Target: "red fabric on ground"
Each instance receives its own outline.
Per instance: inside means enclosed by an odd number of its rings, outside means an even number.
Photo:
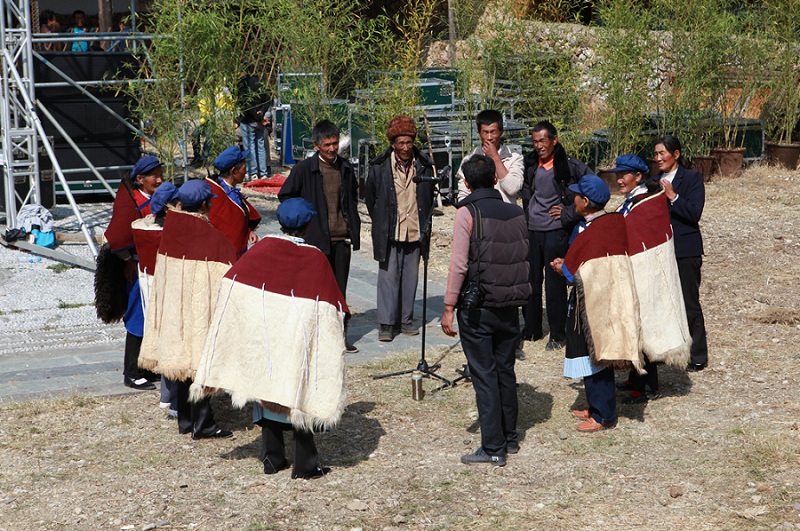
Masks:
[[[268,193],[277,194],[288,177],[278,174],[274,174],[270,179],[259,179],[242,184],[245,187],[263,193]]]

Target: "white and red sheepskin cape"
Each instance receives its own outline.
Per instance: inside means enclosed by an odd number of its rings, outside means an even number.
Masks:
[[[632,366],[639,372],[643,372],[643,359],[641,353],[641,329],[639,317],[639,302],[634,284],[633,271],[628,253],[628,241],[624,215],[616,213],[609,213],[595,218],[584,231],[577,235],[564,258],[564,264],[573,275],[576,294],[576,319],[585,337],[587,348],[593,364],[603,367],[628,368]]]
[[[654,362],[660,362],[684,369],[689,361],[691,340],[675,255],[673,236],[665,193],[660,192],[636,203],[626,217],[628,244],[639,302],[643,352]]]
[[[209,329],[220,282],[237,257],[236,250],[222,232],[212,227],[204,216],[171,209],[166,216],[156,259],[152,288],[146,307],[144,335],[139,358],[139,366],[153,371],[175,380],[186,380],[194,377]]]
[[[344,365],[344,320],[350,314],[326,256],[315,247],[284,237],[269,235],[249,249],[227,273],[222,281],[213,321],[192,388],[192,399],[199,399],[204,393],[222,390],[230,394],[234,405],[240,407],[254,400],[273,412],[287,414],[293,426],[300,429],[325,428],[335,425],[341,417],[345,404]]]

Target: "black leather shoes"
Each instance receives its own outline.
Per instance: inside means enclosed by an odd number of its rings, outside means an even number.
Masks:
[[[198,433],[192,435],[192,439],[195,440],[205,439],[212,438],[214,439],[229,438],[233,436],[233,433],[230,431],[221,429],[217,429],[214,433],[207,435]]]
[[[126,376],[124,379],[124,386],[137,390],[152,390],[156,389],[156,386],[145,378],[141,378],[134,380]]]
[[[315,471],[311,473],[303,475],[298,475],[292,474],[292,479],[305,479],[307,480],[316,479],[328,474],[332,470],[328,467],[317,467]]]
[[[690,372],[699,372],[705,369],[707,365],[707,363],[698,364],[694,364],[690,363],[687,367],[687,371]]]

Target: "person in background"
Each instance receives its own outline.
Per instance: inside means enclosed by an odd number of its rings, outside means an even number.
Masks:
[[[647,163],[635,154],[627,154],[616,157],[615,167],[608,171],[615,174],[619,191],[624,197],[624,201],[616,211],[627,216],[636,204],[660,188],[657,184],[648,186],[647,175],[649,171]],[[657,396],[659,392],[658,365],[652,361],[644,354],[646,375],[641,375],[634,369],[630,370],[627,380],[616,385],[618,389],[630,391],[630,395],[622,399],[623,403],[633,404],[646,403],[649,398],[645,388],[650,388],[651,396]]]
[[[379,264],[377,287],[377,319],[379,326],[378,340],[390,343],[394,338],[395,331],[408,335],[418,335],[420,330],[413,325],[413,312],[418,280],[420,256],[423,240],[429,236],[429,222],[433,207],[434,185],[430,180],[433,176],[433,164],[414,144],[418,132],[412,117],[401,115],[392,119],[386,132],[390,145],[385,151],[370,162],[366,184],[365,202],[372,221],[373,257]]]
[[[689,363],[687,369],[691,372],[703,371],[708,363],[708,352],[706,331],[700,297],[701,272],[704,252],[702,236],[699,225],[705,202],[705,190],[703,178],[699,172],[685,168],[681,154],[681,143],[676,137],[667,135],[655,143],[655,156],[660,172],[655,178],[663,188],[669,204],[670,218],[674,235],[675,252],[692,343]]]
[[[73,26],[66,31],[70,33],[81,34],[97,31],[96,29],[85,26],[86,20],[86,15],[84,11],[80,10],[75,10],[72,16],[73,22]],[[95,47],[90,46],[89,41],[80,41],[76,40],[69,43],[68,44],[70,51],[75,52],[86,52]]]
[[[246,169],[246,161],[250,153],[246,150],[242,150],[237,146],[231,146],[223,151],[214,161],[214,167],[219,173],[216,179],[207,179],[215,198],[212,201],[213,207],[208,214],[211,224],[224,233],[234,246],[240,257],[247,249],[248,245],[254,244],[258,239],[255,230],[261,221],[261,217],[256,210],[242,195],[239,187],[245,179]]]
[[[312,133],[316,153],[296,164],[292,169],[278,195],[281,202],[294,197],[302,197],[313,205],[318,215],[313,218],[309,232],[305,239],[308,243],[317,247],[325,254],[332,268],[341,292],[346,296],[352,251],[360,249],[360,218],[358,212],[358,182],[352,166],[348,160],[338,155],[340,130],[336,125],[327,120],[322,120],[314,126]],[[357,348],[345,338],[347,353],[359,352]]]
[[[476,123],[481,143],[471,154],[463,158],[462,165],[474,155],[481,154],[490,157],[495,164],[497,181],[495,187],[501,194],[504,201],[511,203],[516,203],[524,181],[524,159],[522,155],[511,152],[507,145],[502,143],[503,131],[503,116],[498,110],[483,110],[476,115]],[[460,168],[458,172],[458,200],[460,201],[466,198],[470,192],[466,184],[463,172]]]
[[[254,75],[246,75],[241,78],[238,84],[238,104],[241,114],[236,121],[241,133],[244,148],[249,154],[247,160],[246,177],[247,181],[260,178],[269,178],[271,173],[270,160],[266,139],[271,126],[269,111],[272,103],[258,77]]]
[[[564,347],[567,306],[567,289],[565,281],[548,266],[555,258],[564,256],[568,248],[568,242],[571,231],[581,218],[576,213],[569,185],[577,183],[582,176],[591,173],[588,167],[580,161],[568,156],[560,142],[555,127],[549,122],[544,121],[536,124],[532,130],[533,151],[525,158],[526,172],[521,195],[528,222],[531,284],[532,294],[525,311],[525,325],[521,339],[535,341],[543,338],[542,305],[542,285],[544,281],[544,291],[550,337],[545,350],[557,350]]]

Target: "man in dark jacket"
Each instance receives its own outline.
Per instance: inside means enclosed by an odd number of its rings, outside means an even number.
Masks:
[[[306,242],[320,249],[328,258],[342,294],[346,296],[346,291],[352,251],[360,249],[360,218],[357,210],[358,192],[358,183],[352,166],[348,160],[338,156],[340,130],[336,125],[326,119],[316,124],[312,132],[313,142],[317,152],[294,166],[278,195],[280,202],[293,197],[301,197],[313,205],[318,215],[313,218]],[[354,345],[346,341],[347,352],[354,353],[359,351]]]
[[[556,129],[550,122],[542,121],[533,126],[532,135],[534,150],[526,158],[525,177],[521,193],[529,234],[530,279],[532,294],[525,311],[525,325],[522,335],[523,340],[537,340],[543,338],[542,317],[542,284],[544,280],[545,302],[550,335],[546,350],[555,350],[564,347],[567,310],[567,287],[564,279],[549,267],[551,261],[566,254],[570,232],[579,220],[573,202],[574,195],[567,186],[578,182],[581,176],[590,174],[591,170],[579,160],[569,157],[559,142]]]
[[[423,179],[433,177],[432,162],[414,146],[417,131],[414,121],[410,117],[401,115],[394,118],[390,123],[387,131],[390,147],[370,163],[366,187],[365,201],[372,221],[373,256],[379,263],[377,294],[377,320],[380,326],[379,341],[392,341],[396,330],[408,335],[416,335],[420,332],[413,324],[413,310],[418,280],[420,252],[428,244],[430,215],[433,207],[434,184]]]
[[[504,202],[500,192],[493,188],[497,181],[494,160],[484,155],[473,155],[462,167],[467,186],[471,192],[459,205],[455,221],[452,257],[444,301],[445,309],[442,319],[442,329],[446,335],[455,336],[457,332],[453,327],[454,308],[460,304],[457,318],[463,347],[475,391],[481,429],[481,446],[475,453],[462,456],[461,461],[466,464],[487,463],[499,466],[505,465],[507,453],[516,453],[519,449],[516,425],[518,410],[514,355],[519,335],[519,307],[526,303],[530,295],[528,252],[528,237],[524,213],[517,205]],[[478,281],[485,294],[481,306],[466,309],[458,298],[463,285],[471,281]]]

